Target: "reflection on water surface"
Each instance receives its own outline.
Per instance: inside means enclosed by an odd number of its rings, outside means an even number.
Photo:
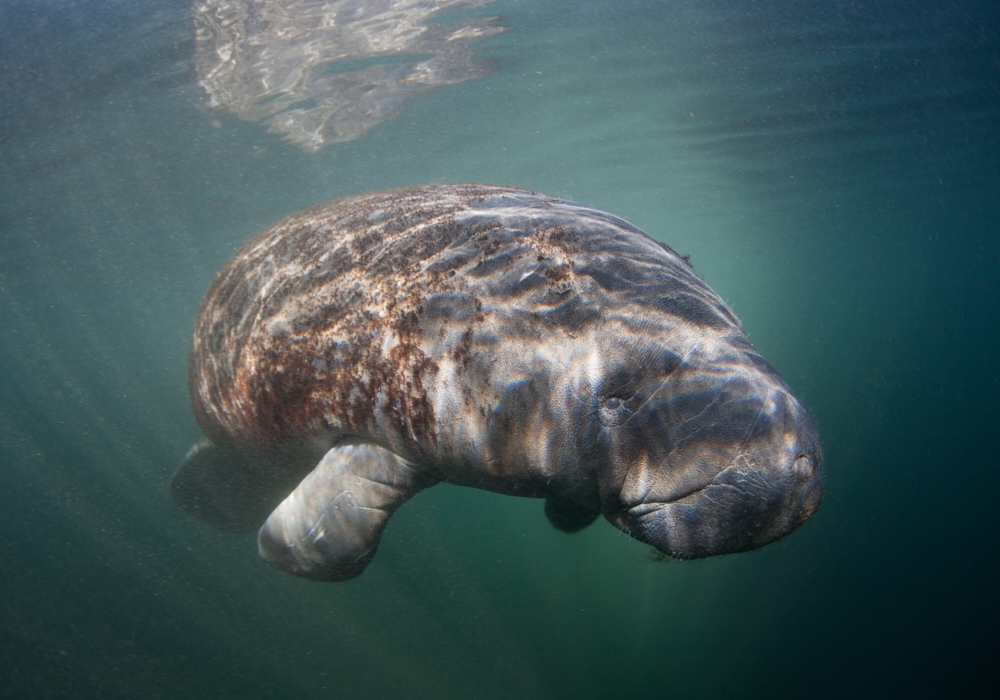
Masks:
[[[196,50],[195,61],[200,84],[207,93],[209,107],[227,109],[243,119],[264,121],[268,129],[313,152],[328,144],[360,138],[375,125],[397,116],[406,100],[423,95],[439,87],[487,75],[494,70],[492,62],[476,59],[469,44],[504,31],[495,17],[468,17],[448,22],[435,22],[444,12],[471,9],[492,2],[488,0],[207,0],[195,6]]]

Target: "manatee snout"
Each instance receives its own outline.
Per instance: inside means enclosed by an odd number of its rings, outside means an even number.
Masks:
[[[743,398],[726,412],[706,412],[697,442],[713,447],[709,451],[697,443],[672,453],[672,461],[665,470],[671,489],[649,489],[643,500],[608,517],[619,527],[676,559],[692,559],[757,549],[790,533],[816,512],[822,500],[821,452],[818,432],[807,410],[784,388],[774,387]],[[724,438],[736,435],[745,435],[739,442],[730,442],[726,449],[720,449]]]
[[[631,509],[630,517],[637,521],[633,526],[641,539],[673,557],[681,559],[692,559],[756,549],[783,537],[805,522],[818,508],[822,499],[822,488],[817,477],[791,466],[777,468],[754,464],[751,460],[741,458],[733,465],[720,472],[708,486],[679,500],[663,504],[647,504]],[[799,456],[796,462],[818,465],[818,455]],[[818,466],[811,466],[808,471],[818,473]]]

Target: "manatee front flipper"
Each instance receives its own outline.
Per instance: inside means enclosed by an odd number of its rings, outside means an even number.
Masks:
[[[550,497],[545,500],[545,513],[553,527],[563,532],[572,533],[578,532],[591,524],[596,520],[600,513],[570,501]]]
[[[324,581],[343,581],[360,575],[374,556],[387,521],[399,506],[421,490],[437,483],[436,479],[386,449],[371,444],[339,446],[331,449],[290,495],[273,511],[260,531],[258,541],[260,555],[273,567],[306,578]]]

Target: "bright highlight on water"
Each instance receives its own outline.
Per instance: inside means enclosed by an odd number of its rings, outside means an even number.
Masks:
[[[263,121],[268,129],[313,152],[328,144],[360,138],[375,125],[398,115],[404,102],[444,86],[487,75],[495,69],[495,63],[475,58],[469,44],[505,31],[493,18],[477,17],[442,23],[432,21],[452,9],[468,10],[488,3],[492,0],[267,0],[209,0],[195,4],[196,48],[195,64],[210,108],[225,108],[243,119]]]

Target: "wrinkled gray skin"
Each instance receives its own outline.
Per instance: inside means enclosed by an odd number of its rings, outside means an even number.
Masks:
[[[193,448],[174,477],[171,493],[183,508],[213,525],[232,530],[259,528],[259,553],[271,566],[317,580],[345,580],[359,575],[372,559],[389,517],[407,498],[441,481],[546,500],[546,514],[560,530],[577,531],[601,515],[623,531],[671,556],[684,559],[751,550],[790,533],[814,513],[822,500],[820,440],[812,419],[779,376],[752,348],[734,314],[678,255],[617,216],[554,197],[503,187],[450,185],[377,193],[322,205],[279,222],[242,248],[221,271],[207,295],[195,326],[190,363],[190,384],[195,412],[208,439]]]

